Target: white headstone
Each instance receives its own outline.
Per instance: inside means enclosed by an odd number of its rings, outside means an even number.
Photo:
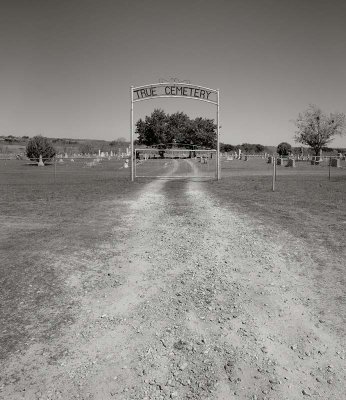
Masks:
[[[44,164],[42,159],[42,155],[40,155],[39,158],[38,166],[42,166],[43,168]]]

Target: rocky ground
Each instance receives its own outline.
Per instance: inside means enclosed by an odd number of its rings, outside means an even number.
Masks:
[[[313,261],[297,239],[282,231],[273,233],[265,224],[255,223],[247,216],[220,206],[215,198],[205,190],[203,182],[158,180],[145,185],[138,198],[129,199],[121,223],[114,223],[114,230],[97,254],[90,248],[89,261],[93,266],[85,269],[85,273],[70,275],[66,283],[75,293],[79,303],[74,322],[44,343],[36,343],[13,355],[2,368],[0,383],[0,399],[131,399],[135,400],[174,399],[213,399],[290,400],[310,398],[323,399],[346,399],[345,338],[338,322],[322,314],[317,296],[306,272]],[[70,256],[77,262],[82,262],[75,254]],[[111,207],[108,218],[112,218]]]

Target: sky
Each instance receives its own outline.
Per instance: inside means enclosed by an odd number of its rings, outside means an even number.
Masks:
[[[256,143],[275,146],[284,140],[294,145],[295,126],[293,120],[311,104],[316,104],[326,112],[346,112],[346,2],[342,0],[173,0],[0,0],[0,135],[31,136],[41,134],[48,137],[83,138],[113,140],[121,137],[130,138],[130,87],[156,83],[163,79],[176,78],[189,81],[193,84],[220,89],[220,141],[229,144]],[[161,108],[170,113],[182,111],[193,117],[216,118],[215,105],[187,99],[156,99],[135,104],[135,120],[150,114],[156,108]],[[332,146],[346,147],[346,135],[335,139]]]

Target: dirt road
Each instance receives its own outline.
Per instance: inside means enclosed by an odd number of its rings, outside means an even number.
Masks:
[[[95,255],[95,263],[100,263],[100,272],[91,285],[88,273],[70,276],[67,282],[79,298],[79,305],[74,323],[48,342],[32,345],[25,351],[12,357],[1,373],[0,399],[153,399],[297,399],[309,398],[332,399],[346,399],[345,370],[345,343],[341,333],[321,318],[311,283],[300,271],[312,262],[308,256],[298,262],[294,257],[297,252],[304,253],[295,240],[285,233],[275,237],[268,234],[266,226],[256,225],[246,215],[237,214],[219,206],[216,199],[206,192],[202,182],[157,180],[144,186],[138,198],[129,200],[121,223],[114,221],[114,238],[104,243],[103,255]],[[282,254],[283,240],[286,251]],[[292,243],[288,253],[287,244]],[[112,218],[111,208],[108,218]]]

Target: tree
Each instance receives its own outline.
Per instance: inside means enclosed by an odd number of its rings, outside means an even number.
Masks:
[[[199,117],[193,120],[188,117],[184,112],[177,112],[170,115],[159,109],[155,109],[151,116],[146,116],[145,120],[139,119],[136,124],[136,134],[138,134],[138,144],[142,144],[148,146],[155,146],[164,145],[169,147],[173,144],[189,146],[193,145],[206,148],[216,149],[216,126],[213,120]]]
[[[128,140],[123,137],[121,137],[117,139],[110,142],[109,145],[111,147],[118,147],[123,146],[128,144]]]
[[[279,144],[277,148],[277,153],[281,156],[288,156],[291,152],[292,148],[290,144],[286,142],[283,142]]]
[[[260,144],[255,144],[255,153],[263,153],[265,149],[265,146],[264,146]]]
[[[217,141],[217,127],[213,119],[209,119],[198,117],[192,121],[192,126],[193,138],[194,144],[205,148],[216,149]]]
[[[92,154],[97,152],[94,147],[92,143],[88,142],[83,142],[79,147],[79,152],[84,155],[87,154]]]
[[[310,105],[307,110],[300,114],[295,122],[297,129],[294,141],[307,145],[311,147],[317,157],[320,153],[321,149],[333,140],[335,136],[344,134],[345,130],[345,114],[341,113],[335,113],[328,116],[318,107],[315,105]]]
[[[138,134],[138,143],[143,144],[148,146],[157,145],[162,143],[166,143],[165,136],[166,129],[166,125],[168,120],[167,116],[163,110],[159,109],[155,109],[151,115],[152,116],[146,116],[144,121],[141,119],[137,122],[136,127],[136,134]]]
[[[235,150],[235,146],[234,146],[230,144],[228,144],[220,143],[220,150],[222,153],[227,152],[225,153],[233,152]]]
[[[44,161],[50,160],[56,155],[56,150],[48,139],[40,135],[39,135],[30,139],[27,144],[26,149],[26,154],[29,159],[36,160],[38,162],[41,154]]]

